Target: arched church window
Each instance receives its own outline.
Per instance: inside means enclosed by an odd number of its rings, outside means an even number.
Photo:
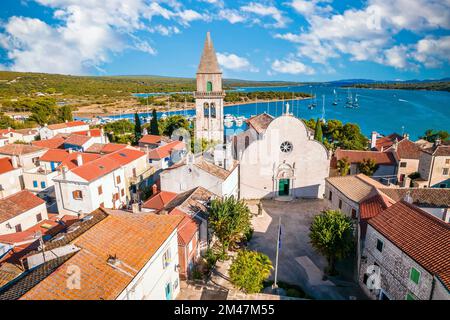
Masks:
[[[211,113],[210,114],[211,118],[216,118],[216,110],[215,103],[211,103],[210,106]]]
[[[245,147],[246,149],[249,145],[249,136],[246,136],[245,139]]]
[[[209,104],[205,102],[203,107],[204,109],[204,117],[207,118],[208,118],[210,114],[208,113],[210,112],[209,108]]]
[[[207,92],[211,92],[212,90],[212,83],[213,82],[209,81],[207,83]]]

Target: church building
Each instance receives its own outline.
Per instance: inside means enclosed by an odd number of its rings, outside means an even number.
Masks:
[[[233,138],[235,154],[240,162],[240,186],[239,194],[241,199],[254,199],[269,198],[287,201],[297,198],[323,198],[325,185],[325,180],[329,175],[329,153],[323,144],[313,139],[313,135],[303,121],[299,119],[289,112],[289,104],[287,104],[285,113],[276,118],[264,113],[248,119],[248,129]]]

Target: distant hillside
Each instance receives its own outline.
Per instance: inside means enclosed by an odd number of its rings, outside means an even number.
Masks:
[[[40,73],[29,73],[0,71],[0,98],[7,98],[33,94],[37,92],[50,93],[57,93],[65,96],[116,97],[121,97],[128,96],[132,93],[159,92],[170,92],[195,91],[195,79],[191,78],[183,78],[156,76],[76,76]],[[233,87],[248,86],[269,86],[294,85],[299,83],[287,82],[279,82],[253,81],[230,79],[224,79],[224,86],[228,89]]]
[[[377,83],[359,83],[351,85],[346,85],[346,87],[364,88],[383,89],[392,89],[415,90],[422,90],[445,91],[450,91],[450,81],[431,81],[427,82],[423,81],[418,81],[414,82],[407,82]]]

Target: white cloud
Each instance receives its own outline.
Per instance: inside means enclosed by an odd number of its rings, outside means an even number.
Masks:
[[[271,69],[276,72],[280,73],[291,74],[295,75],[302,74],[311,75],[315,73],[314,69],[306,65],[299,61],[295,60],[292,58],[288,58],[284,60],[277,60],[279,59],[274,60],[271,66]]]
[[[238,10],[228,9],[224,9],[219,11],[219,18],[226,20],[232,24],[233,24],[246,21],[246,17],[239,12]]]
[[[334,14],[326,1],[316,0],[309,1],[299,0],[293,0],[290,4],[296,11],[305,16],[309,24],[309,28],[297,34],[292,33],[276,34],[275,37],[297,44],[299,56],[308,58],[317,63],[328,64],[330,59],[345,55],[356,61],[372,61],[402,69],[417,69],[417,61],[428,67],[435,66],[446,59],[445,41],[436,41],[424,39],[417,44],[417,49],[410,45],[399,45],[395,37],[403,29],[420,35],[429,30],[450,28],[450,1],[430,0],[369,0],[366,6],[360,9],[348,9],[339,14]],[[434,50],[426,50],[430,46],[434,46]],[[419,49],[421,43],[423,50]]]
[[[423,63],[427,67],[435,68],[441,66],[443,62],[450,62],[450,36],[444,36],[439,38],[435,37],[427,37],[419,41],[414,47],[412,55],[416,61]]]
[[[177,17],[178,15],[181,19],[181,23],[187,25],[191,22],[197,20],[201,20],[206,21],[210,20],[209,16],[205,14],[200,14],[199,12],[189,9],[187,10],[181,11],[177,13]]]
[[[271,17],[276,22],[272,24],[266,24],[266,26],[272,26],[277,28],[281,28],[285,27],[290,20],[286,17],[283,14],[279,9],[274,6],[267,6],[260,3],[251,2],[247,5],[241,7],[240,9],[244,12],[253,14],[257,16],[266,17]],[[255,19],[255,21],[259,21],[259,19]]]
[[[243,57],[241,57],[235,54],[224,52],[226,53],[217,53],[217,58],[219,63],[223,68],[235,71],[243,71],[258,72],[259,70],[252,65],[249,61],[249,60]]]

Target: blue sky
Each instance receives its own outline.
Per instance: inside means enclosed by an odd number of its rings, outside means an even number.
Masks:
[[[379,80],[436,79],[450,76],[450,0],[283,0],[279,1],[173,0],[151,1],[147,0],[4,0],[0,2],[0,69],[9,70],[92,75],[157,75],[193,77],[200,57],[206,31],[211,31],[214,43],[225,77],[256,80],[324,81],[353,78],[367,78]]]

